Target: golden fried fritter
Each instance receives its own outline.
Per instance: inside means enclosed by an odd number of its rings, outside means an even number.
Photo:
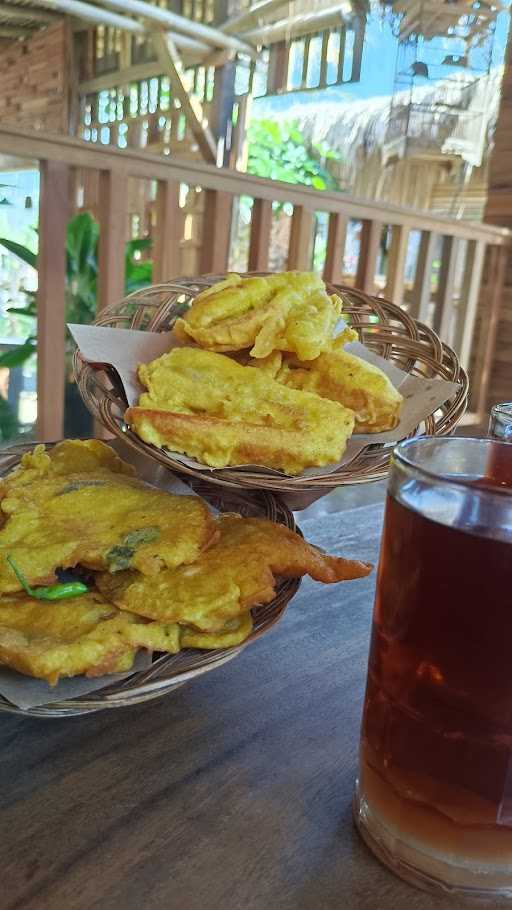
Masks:
[[[253,631],[253,622],[251,614],[247,611],[236,618],[226,622],[222,628],[214,632],[199,631],[192,627],[180,626],[180,643],[183,648],[216,649],[234,647],[245,641]]]
[[[228,619],[233,619],[253,606],[270,602],[275,595],[275,577],[298,577],[307,574],[324,584],[366,576],[372,568],[368,564],[323,554],[297,534],[282,526],[267,520],[227,515],[219,518],[220,540],[200,556],[193,565],[163,571],[153,578],[143,577],[134,572],[121,573],[117,576],[99,575],[96,582],[102,594],[122,609],[159,621],[184,623],[206,632],[221,630]]]
[[[248,611],[220,625],[217,631],[199,631],[194,627],[185,624],[150,622],[132,613],[120,611],[94,593],[70,600],[43,604],[21,594],[0,600],[0,663],[29,676],[46,680],[52,687],[61,678],[83,675],[94,677],[130,670],[138,649],[168,653],[177,653],[183,648],[213,649],[230,647],[240,644],[252,633],[253,621]]]
[[[0,662],[26,675],[44,679],[52,685],[56,684],[59,678],[78,675],[97,676],[131,669],[135,654],[139,648],[175,653],[180,650],[179,626],[170,624],[147,623],[139,617],[126,612],[122,613],[110,604],[98,600],[97,596],[90,594],[60,602],[43,603],[24,596],[0,600]]]
[[[152,487],[123,472],[117,473],[90,465],[90,471],[62,473],[64,458],[48,459],[39,446],[33,456],[46,467],[39,481],[30,473],[33,469],[28,461],[24,466],[31,481],[22,483],[23,473],[12,475],[5,480],[5,497],[2,504],[9,516],[0,531],[0,592],[16,592],[22,588],[5,557],[10,556],[30,585],[48,584],[55,580],[55,570],[80,564],[86,568],[119,571],[132,566],[144,573],[152,574],[163,568],[193,562],[215,536],[215,522],[206,504],[200,497],[177,496]],[[114,468],[123,464],[115,455]]]
[[[398,424],[403,397],[382,370],[340,347],[332,352],[322,353],[317,359],[303,364],[293,357],[283,358],[282,364],[275,377],[277,381],[289,387],[315,393],[323,398],[338,402],[353,411],[355,415],[355,433],[380,432],[394,428]]]
[[[354,421],[352,412],[337,403],[324,400],[314,394],[285,388],[264,371],[241,366],[229,357],[195,348],[178,348],[139,368],[139,378],[149,391],[140,396],[138,406],[127,410],[125,419],[144,441],[189,455],[212,467],[249,463],[258,464],[296,474],[311,466],[321,466],[339,460],[345,451],[347,438],[351,435]]]
[[[195,298],[189,311],[175,325],[174,332],[180,340],[185,341],[191,338],[202,348],[217,352],[236,351],[251,347],[251,355],[257,358],[264,358],[274,350],[294,351],[302,360],[313,359],[329,347],[335,326],[341,311],[341,300],[336,296],[328,297],[323,280],[312,272],[286,272],[268,276],[243,278],[234,275],[204,291]]]
[[[110,478],[113,473],[123,479],[135,477],[135,469],[120,458],[112,448],[97,440],[64,440],[46,451],[45,445],[37,445],[32,452],[24,454],[19,465],[5,477],[0,480],[0,507],[4,513],[13,513],[24,499],[32,503],[36,501],[40,502],[52,495],[55,490],[62,487],[62,478],[66,478],[66,483],[71,483],[75,477],[79,479],[93,474],[98,480],[105,475]]]

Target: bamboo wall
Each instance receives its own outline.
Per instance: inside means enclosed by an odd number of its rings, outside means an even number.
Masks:
[[[12,42],[0,52],[0,120],[4,123],[14,123],[19,126],[56,133],[67,133],[69,122],[69,56],[71,44],[71,36],[66,23],[62,21],[45,29],[38,30],[29,40]]]

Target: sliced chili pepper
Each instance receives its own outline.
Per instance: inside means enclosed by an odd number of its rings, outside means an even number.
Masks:
[[[77,581],[60,583],[49,586],[44,586],[35,588],[31,588],[28,584],[25,578],[10,556],[7,556],[7,561],[26,593],[33,598],[40,600],[52,601],[76,597],[88,592],[88,587],[83,582]]]

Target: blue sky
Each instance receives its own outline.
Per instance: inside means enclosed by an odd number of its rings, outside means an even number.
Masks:
[[[330,87],[320,92],[311,91],[269,98],[254,99],[253,116],[257,117],[287,109],[291,103],[315,104],[320,100],[347,102],[392,94],[394,85],[398,42],[392,32],[390,23],[374,13],[369,18],[365,35],[360,82]],[[508,10],[498,14],[493,51],[493,66],[500,65],[503,61],[510,19]],[[511,0],[506,0],[506,5],[510,6]],[[448,75],[446,67],[443,74]]]

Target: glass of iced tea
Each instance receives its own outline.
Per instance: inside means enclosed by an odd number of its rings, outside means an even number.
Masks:
[[[354,804],[356,824],[362,836],[378,857],[396,873],[421,887],[479,899],[512,901],[512,445],[490,439],[420,437],[404,442],[395,448],[390,475],[378,577],[361,739],[359,773]]]

